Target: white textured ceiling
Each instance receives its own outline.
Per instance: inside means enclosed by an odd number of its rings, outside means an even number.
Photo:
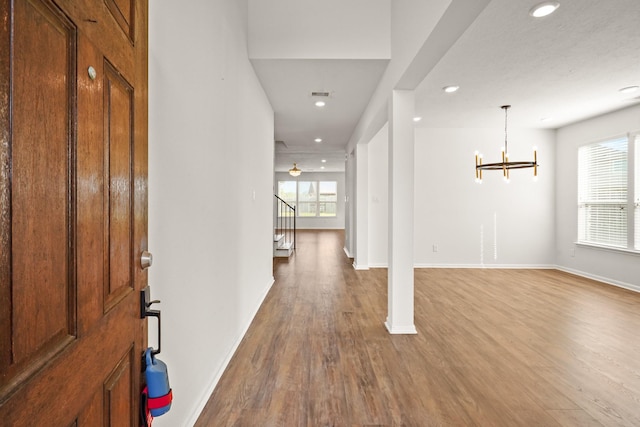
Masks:
[[[538,0],[493,0],[416,88],[416,113],[424,118],[417,126],[430,127],[500,127],[505,119],[499,105],[510,104],[509,126],[555,128],[640,102],[640,93],[622,94],[618,89],[640,83],[640,0],[560,0],[561,6],[553,15],[539,19],[530,18],[528,11]],[[287,144],[276,149],[276,170],[288,170],[295,158],[302,170],[316,168],[323,152],[327,158],[326,170],[344,170],[344,148],[388,63],[387,59],[344,59],[344,50],[340,50],[341,59],[252,59],[255,70],[275,111],[275,138]],[[333,91],[326,110],[320,112],[310,101],[310,90]],[[451,84],[460,85],[460,90],[454,94],[444,94],[442,87]],[[312,142],[318,135],[325,140],[321,145]],[[289,15],[287,19],[296,20],[296,15]],[[539,121],[544,117],[551,117],[547,122]]]
[[[638,101],[639,92],[630,95],[618,92],[619,88],[640,84],[640,0],[560,0],[561,5],[553,15],[536,20],[527,14],[536,1],[493,0],[419,86],[416,93],[416,110],[423,118],[419,126],[432,127],[480,127],[499,126],[505,119],[499,105],[511,104],[512,108],[509,112],[509,125],[536,128],[555,128],[624,107]],[[454,94],[444,94],[442,87],[451,84],[460,85],[460,90]],[[543,122],[540,118],[551,118]]]

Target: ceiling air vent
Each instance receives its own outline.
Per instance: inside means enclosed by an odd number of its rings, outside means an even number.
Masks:
[[[330,93],[328,92],[312,92],[311,95],[313,97],[329,97],[330,95]]]

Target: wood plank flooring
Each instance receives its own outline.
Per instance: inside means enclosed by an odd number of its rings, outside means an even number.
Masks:
[[[306,231],[298,233],[298,250],[290,260],[276,260],[274,266],[276,281],[198,421],[199,426],[640,426],[640,294],[551,270],[417,269],[415,275],[415,319],[418,335],[392,336],[385,329],[387,290],[386,269],[355,271],[343,251],[343,233],[339,231]]]

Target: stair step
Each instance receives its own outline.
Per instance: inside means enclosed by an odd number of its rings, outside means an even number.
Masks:
[[[275,250],[274,251],[274,257],[282,257],[289,258],[293,251],[291,245],[287,245],[290,247],[286,248],[279,248]]]

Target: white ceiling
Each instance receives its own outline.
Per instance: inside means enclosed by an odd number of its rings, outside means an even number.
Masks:
[[[253,59],[252,64],[274,109],[275,117],[275,140],[284,142],[291,151],[330,151],[344,149],[355,126],[366,106],[386,67],[389,60],[336,59],[328,60],[316,59]],[[330,93],[329,97],[311,97],[312,91]],[[317,98],[326,101],[326,106],[322,108],[316,107],[314,103]],[[323,142],[318,144],[313,141],[317,138],[322,138]]]
[[[419,125],[429,127],[477,127],[500,126],[505,119],[499,105],[511,104],[512,108],[509,112],[509,125],[536,128],[555,128],[624,107],[638,101],[639,92],[628,94],[617,92],[620,88],[640,84],[640,0],[560,0],[561,5],[554,14],[537,20],[529,16],[527,11],[539,1],[493,0],[419,86],[416,93],[416,110],[424,118]],[[445,94],[440,88],[450,84],[460,85],[460,90],[454,94]],[[543,116],[551,119],[544,122],[539,121]]]
[[[423,117],[418,127],[502,127],[504,117],[499,105],[510,104],[509,126],[555,128],[640,102],[640,93],[622,94],[618,89],[640,83],[640,0],[560,0],[561,6],[554,14],[538,20],[527,14],[537,0],[493,0],[416,88],[416,113]],[[276,171],[288,170],[295,160],[301,169],[318,169],[320,156],[327,157],[326,171],[344,170],[344,149],[379,82],[389,59],[289,59],[252,59],[253,65],[275,112],[275,139],[285,142],[276,146]],[[311,90],[329,90],[332,94],[323,110],[312,105]],[[453,84],[461,86],[457,93],[445,94],[441,88]],[[315,137],[323,137],[323,144],[314,143]],[[552,118],[544,122],[539,120],[544,117]]]

